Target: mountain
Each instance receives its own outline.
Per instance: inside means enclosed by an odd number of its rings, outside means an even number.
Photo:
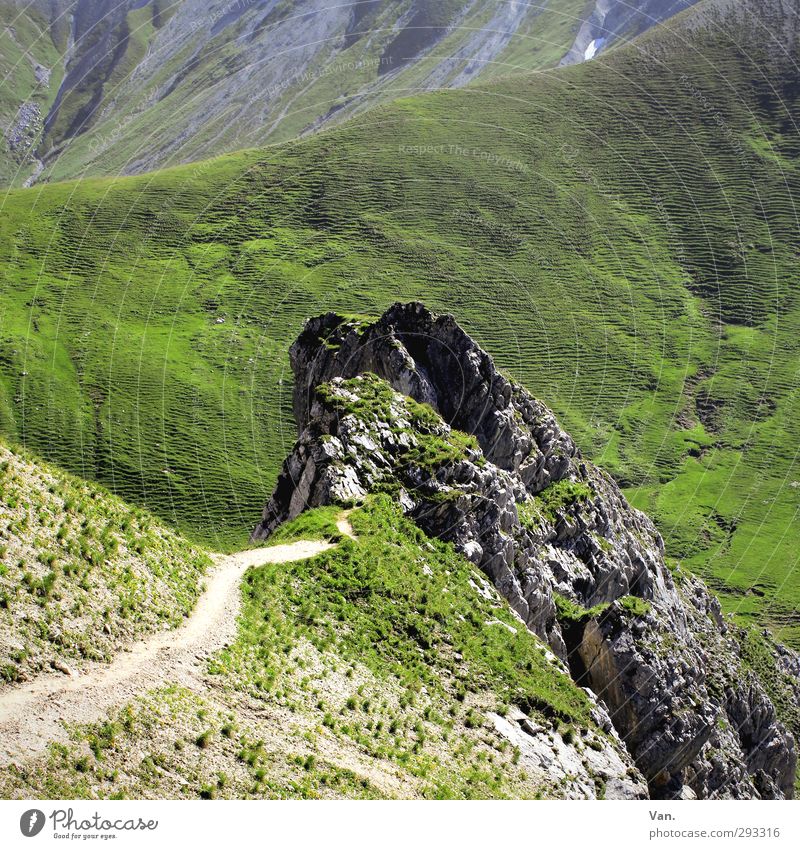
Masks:
[[[421,304],[394,305],[373,324],[330,313],[309,322],[292,348],[295,415],[300,433],[253,538],[261,539],[311,507],[360,503],[372,493],[385,492],[430,537],[444,540],[485,573],[526,627],[550,646],[578,684],[589,688],[609,711],[610,718],[656,798],[779,798],[793,793],[796,765],[795,745],[746,659],[746,634],[726,626],[716,601],[698,581],[678,570],[674,577],[663,560],[663,543],[647,517],[630,508],[612,480],[584,458],[547,408],[497,371],[490,357],[469,338],[451,316],[434,316]],[[792,678],[790,655],[775,653],[778,671],[785,656],[781,701],[791,704],[800,681]]]
[[[7,148],[0,169],[0,180],[19,184],[26,179],[56,179],[94,174],[137,173],[238,149],[296,137],[352,115],[376,103],[418,91],[467,85],[475,80],[580,61],[645,30],[691,4],[682,0],[601,0],[589,8],[584,0],[554,0],[533,4],[504,0],[373,0],[331,5],[315,0],[257,0],[207,3],[203,0],[24,0],[0,3],[6,93],[0,103]]]
[[[797,68],[800,0],[702,0],[645,32],[649,12],[675,13],[673,5],[583,5],[577,23],[531,73],[494,74],[488,64],[462,87],[457,69],[437,52],[464,43],[471,12],[501,13],[498,5],[364,3],[355,29],[336,36],[356,53],[378,44],[375,98],[341,108],[319,133],[131,177],[97,177],[7,190],[0,221],[0,785],[7,798],[790,798],[795,793],[800,687],[800,593],[797,586],[800,408]],[[180,65],[202,99],[233,73],[242,92],[252,96],[235,66],[256,4],[221,5],[188,25],[183,5],[35,2],[6,27],[14,156],[42,152],[44,169],[78,156],[133,67],[146,77],[148,51],[174,21],[200,38],[201,49]],[[160,65],[184,96],[154,118],[159,152],[206,139],[180,122],[194,105],[167,61]],[[48,40],[69,55],[55,91],[34,46]],[[122,99],[109,150],[133,140]],[[454,87],[396,98],[435,73]],[[300,13],[292,32],[341,19]],[[503,56],[491,38],[478,57]],[[218,26],[219,48],[198,34]]]
[[[309,321],[292,347],[298,438],[253,537],[269,544],[249,551],[241,607],[226,614],[237,630],[212,652],[172,659],[168,646],[181,645],[205,617],[194,610],[185,628],[159,644],[155,677],[125,679],[125,651],[107,669],[81,665],[78,697],[39,680],[46,704],[35,693],[0,687],[0,795],[6,798],[607,798],[785,798],[793,795],[799,681],[797,656],[752,629],[748,633],[722,618],[718,604],[697,578],[664,563],[662,542],[647,517],[630,507],[610,477],[585,459],[549,410],[504,376],[450,316],[435,316],[420,304],[397,304],[375,322],[329,313]],[[16,750],[21,728],[38,730],[26,753]],[[199,608],[215,610],[216,571]],[[41,713],[56,704],[58,720],[42,726]],[[9,724],[9,703],[29,708]]]
[[[141,177],[48,185],[6,193],[0,228],[0,430],[10,439],[158,514],[204,544],[223,550],[241,546],[295,436],[286,351],[307,317],[328,309],[377,315],[401,296],[453,314],[505,371],[547,402],[587,456],[614,476],[632,503],[652,516],[665,540],[667,555],[703,577],[740,622],[766,624],[787,644],[798,646],[800,597],[793,577],[798,547],[798,360],[797,221],[797,3],[705,3],[599,59],[552,72],[408,98],[301,141],[232,155]]]

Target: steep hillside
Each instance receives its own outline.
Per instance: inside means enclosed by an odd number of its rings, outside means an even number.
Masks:
[[[387,492],[429,537],[445,540],[486,575],[526,627],[549,645],[578,684],[596,694],[656,798],[781,798],[794,794],[796,745],[788,728],[797,725],[800,678],[795,677],[796,656],[776,648],[772,661],[754,668],[743,647],[747,636],[724,621],[717,602],[699,581],[665,565],[662,541],[647,517],[631,508],[610,478],[586,460],[546,407],[497,371],[491,358],[468,337],[451,316],[437,316],[418,303],[395,305],[371,324],[330,313],[309,321],[290,352],[295,381],[294,408],[299,434],[253,536],[260,540],[308,508],[359,503],[372,492]],[[777,683],[780,695],[773,704],[769,692]]]
[[[37,171],[35,153],[41,139],[45,119],[53,105],[64,74],[64,62],[69,50],[69,23],[56,9],[59,0],[50,3],[45,0],[18,3],[0,2],[0,128],[4,136],[0,149],[0,183],[20,185]]]
[[[0,180],[19,184],[33,173],[45,179],[94,174],[136,173],[245,147],[291,138],[400,95],[443,87],[462,87],[475,79],[585,60],[588,55],[583,43],[589,37],[596,52],[661,21],[688,4],[664,0],[604,0],[594,8],[584,0],[551,0],[534,4],[503,0],[365,0],[332,5],[321,1],[231,0],[40,0],[36,2],[0,2],[0,19],[10,46],[4,70],[8,88],[2,114],[9,150],[0,173]]]
[[[66,675],[86,660],[108,659],[124,645],[145,633],[178,625],[192,608],[200,590],[200,580],[210,562],[206,555],[186,543],[144,511],[131,508],[103,490],[0,445],[0,692],[4,683],[26,681],[35,673],[50,669]]]
[[[71,723],[71,741],[54,745],[44,757],[18,759],[0,774],[0,795],[4,798],[448,798],[644,798],[647,788],[601,708],[570,680],[565,668],[513,615],[476,568],[442,542],[429,540],[385,497],[376,497],[350,516],[356,539],[337,537],[338,547],[314,559],[261,567],[247,572],[238,639],[204,666],[200,679],[182,686],[178,668],[158,688],[90,723]],[[311,526],[323,527],[330,518],[323,513],[282,527],[282,538],[306,537]]]
[[[767,622],[795,646],[799,643],[797,583],[798,425],[797,168],[797,2],[708,3],[675,19],[675,32],[650,35],[593,62],[484,86],[405,99],[307,140],[125,180],[85,181],[7,193],[0,229],[0,429],[74,471],[97,480],[216,546],[241,546],[294,438],[286,348],[307,316],[329,309],[375,314],[402,296],[452,312],[508,372],[549,403],[587,455],[614,474],[634,503],[651,513],[666,539],[667,553],[701,574],[743,620]]]

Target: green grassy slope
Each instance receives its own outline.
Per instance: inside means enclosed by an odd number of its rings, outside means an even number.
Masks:
[[[90,726],[74,726],[69,746],[54,745],[46,758],[13,767],[0,779],[0,797],[11,798],[43,795],[49,798],[378,798],[538,798],[603,794],[608,772],[596,752],[621,749],[591,719],[591,705],[585,694],[491,589],[477,570],[448,545],[429,541],[386,496],[379,496],[350,516],[358,539],[343,539],[337,548],[310,560],[269,565],[248,571],[243,586],[244,602],[237,641],[209,662],[211,686],[197,694],[168,685]],[[542,752],[554,760],[549,773],[496,730],[486,713],[511,714],[515,708],[530,716]],[[312,515],[284,531],[306,537]]]
[[[786,640],[800,645],[796,568],[798,544],[798,357],[797,214],[796,42],[790,20],[770,18],[780,6],[769,0],[755,20],[686,16],[691,25],[592,62],[545,76],[508,78],[483,88],[408,98],[306,141],[237,155],[133,179],[88,181],[6,194],[0,226],[0,429],[80,474],[95,478],[215,546],[243,543],[294,437],[286,349],[307,316],[330,309],[373,314],[397,299],[417,298],[454,314],[506,370],[553,407],[587,453],[620,478],[634,502],[652,513],[667,538],[668,551],[708,578],[729,609],[772,624]]]
[[[83,660],[109,659],[125,644],[147,632],[178,625],[190,613],[199,594],[201,579],[211,560],[141,509],[134,509],[94,484],[90,484],[0,445],[0,684],[23,680],[52,665],[64,670]]]

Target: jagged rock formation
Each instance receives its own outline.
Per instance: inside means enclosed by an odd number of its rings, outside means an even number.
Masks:
[[[290,351],[295,378],[294,410],[300,435],[252,538],[264,539],[281,523],[318,504],[357,502],[373,490],[390,490],[425,533],[446,539],[487,574],[528,628],[548,643],[579,684],[589,688],[606,706],[614,726],[648,782],[651,795],[661,798],[779,798],[792,796],[796,761],[794,740],[779,719],[762,683],[742,660],[738,630],[724,621],[718,604],[700,581],[666,567],[662,540],[648,517],[630,507],[612,479],[585,459],[548,409],[496,370],[492,360],[449,316],[436,316],[420,304],[397,305],[375,322],[329,314],[310,320]]]

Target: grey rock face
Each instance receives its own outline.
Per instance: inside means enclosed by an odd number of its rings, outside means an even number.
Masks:
[[[632,770],[616,749],[618,742],[598,734],[591,738],[591,745],[586,746],[579,752],[575,746],[565,742],[558,733],[550,729],[533,727],[529,719],[521,712],[512,710],[505,718],[491,712],[487,717],[498,733],[512,744],[520,754],[520,765],[533,774],[539,774],[555,787],[566,781],[564,798],[573,799],[598,798],[598,788],[605,799],[647,799],[647,787],[637,770]]]
[[[374,323],[329,314],[310,320],[290,351],[295,378],[294,408],[299,435],[253,537],[257,541],[310,506],[356,502],[377,489],[393,491],[404,509],[427,534],[444,539],[485,572],[528,628],[548,643],[578,683],[595,693],[656,798],[779,798],[792,796],[796,758],[793,738],[781,724],[762,684],[743,662],[737,630],[724,623],[718,603],[698,580],[667,569],[661,539],[648,517],[630,507],[611,477],[585,460],[549,410],[496,370],[490,357],[448,316],[436,316],[420,304],[395,305]],[[798,664],[787,650],[781,673],[791,681]]]

